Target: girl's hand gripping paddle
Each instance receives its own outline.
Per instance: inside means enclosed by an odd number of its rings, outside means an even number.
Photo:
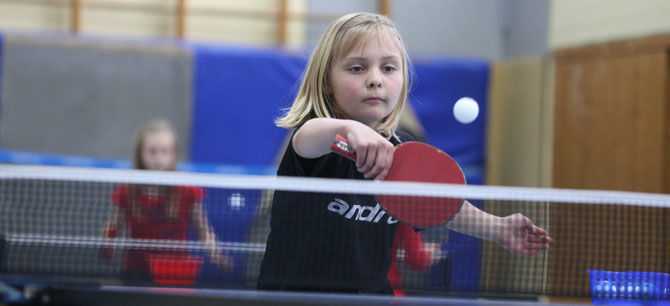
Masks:
[[[460,167],[449,155],[430,145],[418,142],[405,142],[395,147],[391,169],[384,180],[391,181],[424,182],[436,183],[465,184],[465,178]],[[395,218],[416,228],[424,228],[443,224],[452,219],[464,203],[464,199],[450,198],[397,195],[378,195],[377,198],[384,209]],[[356,154],[349,146],[347,141],[344,137],[337,135],[334,142],[331,146],[331,150],[356,162]]]

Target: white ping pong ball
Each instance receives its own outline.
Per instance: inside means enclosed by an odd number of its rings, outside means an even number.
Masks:
[[[455,104],[453,109],[453,113],[457,121],[462,122],[460,123],[466,124],[470,123],[476,119],[478,115],[479,111],[479,107],[477,103],[474,99],[467,97],[463,97],[458,100]]]

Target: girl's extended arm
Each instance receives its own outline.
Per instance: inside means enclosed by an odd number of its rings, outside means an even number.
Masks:
[[[213,230],[209,224],[207,216],[202,205],[202,201],[199,201],[193,205],[191,211],[191,215],[195,226],[199,234],[200,240],[204,241],[208,247],[207,251],[211,261],[220,267],[226,269],[232,269],[232,260],[226,255],[221,253],[216,246],[216,238]]]
[[[545,229],[535,226],[530,219],[519,213],[514,214],[504,217],[495,216],[478,209],[466,200],[460,211],[446,226],[450,229],[482,239],[492,241],[497,243],[507,250],[524,255],[536,255],[539,250],[545,250],[549,248],[549,244],[553,239],[545,234],[547,234]]]
[[[114,238],[118,237],[119,223],[123,220],[120,220],[120,216],[119,209],[115,207],[113,208],[109,218],[104,224],[102,228],[102,238]]]
[[[119,237],[121,233],[127,233],[126,223],[123,214],[121,214],[120,209],[116,207],[114,207],[107,222],[106,221],[102,229],[102,238],[115,238]],[[109,260],[112,258],[115,247],[107,247],[103,246],[100,250],[100,254],[104,259]]]

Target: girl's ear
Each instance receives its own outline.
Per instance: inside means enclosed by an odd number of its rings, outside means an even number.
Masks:
[[[324,89],[327,94],[331,95],[333,94],[330,84],[329,86],[329,82],[326,82]]]

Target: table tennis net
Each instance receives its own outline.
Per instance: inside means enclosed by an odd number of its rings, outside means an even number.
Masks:
[[[4,278],[60,279],[71,281],[156,285],[256,289],[264,255],[271,246],[285,248],[270,264],[275,275],[266,278],[268,284],[288,290],[355,291],[357,287],[377,289],[390,278],[393,288],[408,295],[527,296],[591,296],[595,286],[587,270],[670,273],[670,209],[670,197],[666,195],[604,191],[450,185],[258,176],[245,176],[79,168],[0,165],[0,234],[2,238],[0,272]],[[407,201],[419,201],[428,197],[463,197],[486,212],[499,216],[521,213],[549,232],[554,241],[550,249],[535,256],[523,256],[509,252],[496,244],[451,231],[446,226],[401,231],[412,238],[403,238],[395,253],[391,254],[391,245],[401,230],[386,231],[396,220],[374,201],[379,194],[408,195]],[[394,257],[397,273],[379,279],[379,269],[386,269]],[[266,245],[272,227],[273,236],[291,234],[275,246]],[[272,207],[274,197],[284,197],[282,207]],[[363,267],[354,259],[364,257],[368,266]],[[289,278],[276,278],[277,271],[286,273]],[[663,295],[661,286],[657,287],[656,297]]]

